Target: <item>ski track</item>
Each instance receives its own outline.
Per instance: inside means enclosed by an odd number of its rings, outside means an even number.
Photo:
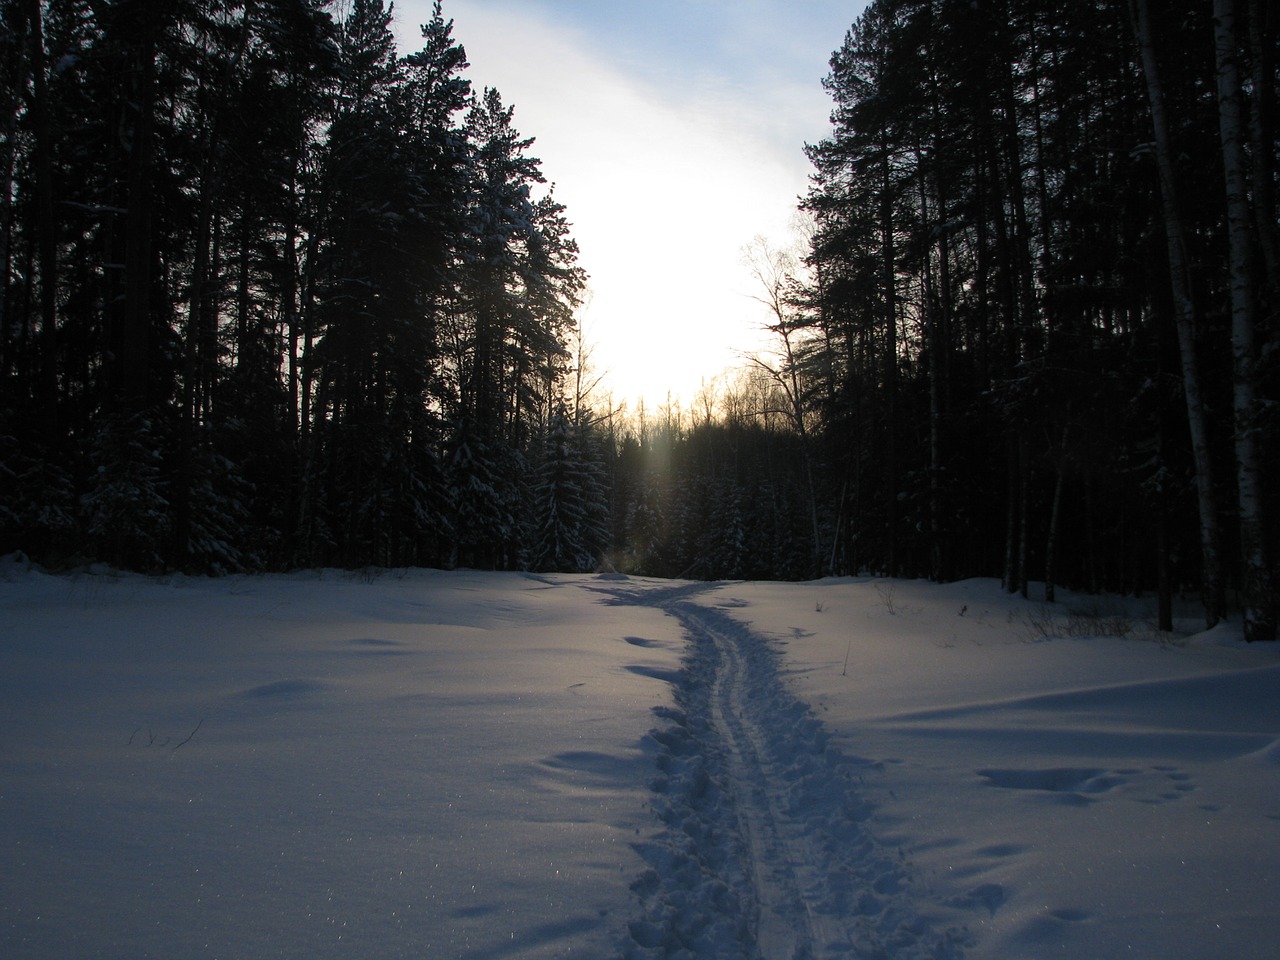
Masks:
[[[655,840],[637,846],[649,867],[634,885],[644,916],[632,922],[620,952],[630,960],[824,960],[828,958],[960,960],[971,937],[963,927],[941,928],[940,912],[915,887],[902,851],[879,844],[866,825],[874,807],[864,798],[863,777],[881,765],[846,755],[830,744],[823,725],[783,684],[771,642],[719,610],[694,603],[692,598],[714,585],[695,584],[645,590],[611,588],[614,603],[658,607],[681,622],[689,643],[675,692],[676,709],[657,711],[668,725],[651,733],[659,747],[653,805],[664,826]]]

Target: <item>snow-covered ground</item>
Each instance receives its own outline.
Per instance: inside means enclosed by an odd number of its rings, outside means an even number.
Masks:
[[[848,579],[805,584],[689,584],[638,579],[426,571],[161,580],[116,574],[49,577],[10,560],[0,565],[0,957],[7,958],[733,958],[1272,958],[1280,927],[1280,647],[1246,647],[1231,624],[1166,645],[1144,623],[1143,605],[1071,596],[1053,607],[1004,595],[990,580],[948,585]]]

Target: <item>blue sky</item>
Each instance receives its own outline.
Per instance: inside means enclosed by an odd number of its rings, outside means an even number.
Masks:
[[[445,0],[444,11],[473,64],[468,76],[477,87],[495,86],[513,106],[518,130],[537,139],[532,151],[566,207],[591,281],[591,300],[582,314],[594,361],[617,402],[661,404],[669,394],[691,404],[701,385],[763,343],[759,329],[764,317],[751,297],[756,291],[741,260],[743,247],[759,234],[782,246],[791,242],[795,199],[805,191],[809,169],[802,145],[827,135],[830,102],[820,86],[830,57],[865,4],[855,0]],[[431,0],[401,0],[395,7],[402,50],[416,49],[417,25],[430,17]]]

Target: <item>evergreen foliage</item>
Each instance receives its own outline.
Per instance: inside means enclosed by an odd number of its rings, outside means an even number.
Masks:
[[[295,565],[521,564],[526,552],[527,474],[556,385],[568,374],[567,331],[584,282],[564,215],[496,90],[473,97],[465,52],[436,2],[416,53],[397,56],[385,0],[357,0],[338,9],[322,0],[130,2],[98,5],[69,0],[0,3],[3,88],[0,123],[0,552],[21,549],[49,563],[101,559],[127,567],[211,572]],[[606,494],[596,482],[582,511],[597,525]]]
[[[606,494],[600,465],[587,424],[575,423],[564,403],[559,402],[547,424],[543,455],[532,494],[534,499],[528,564],[533,570],[587,572],[595,569],[607,544]]]

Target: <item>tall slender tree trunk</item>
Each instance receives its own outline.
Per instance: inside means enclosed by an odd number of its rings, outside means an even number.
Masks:
[[[1056,589],[1058,546],[1061,524],[1062,504],[1068,465],[1068,449],[1070,438],[1070,421],[1063,428],[1057,459],[1057,475],[1054,487],[1048,533],[1045,549],[1044,571],[1045,585],[1045,601],[1051,603],[1056,601]]]
[[[881,253],[884,288],[883,292],[885,335],[884,371],[886,406],[885,438],[886,550],[886,574],[891,577],[897,576],[899,560],[897,546],[898,502],[896,396],[897,388],[897,326],[896,261],[891,170],[888,144],[884,143],[882,156],[881,209]]]
[[[128,211],[126,217],[124,326],[122,333],[121,381],[120,387],[130,413],[140,412],[149,402],[152,291],[153,275],[154,114],[156,93],[156,61],[159,11],[151,4],[145,4],[139,12],[141,34],[131,52],[131,68],[134,72],[131,94],[135,113],[128,163]]]
[[[926,159],[922,150],[917,147],[916,156],[918,200],[922,223],[933,225],[937,243],[929,246],[922,269],[923,289],[922,315],[925,335],[929,406],[929,576],[936,581],[943,580],[946,563],[942,517],[942,440],[944,429],[943,385],[947,342],[945,330],[946,306],[950,292],[947,288],[947,251],[945,220],[945,205],[939,197],[935,204],[931,196],[934,178],[926,174]],[[939,290],[935,288],[933,261],[935,254],[939,264]]]
[[[181,444],[177,454],[179,459],[171,499],[173,510],[173,561],[181,567],[188,560],[192,517],[192,492],[195,476],[195,453],[197,446],[205,360],[201,352],[208,300],[206,288],[209,282],[210,247],[212,243],[212,187],[210,175],[210,144],[205,140],[206,159],[201,179],[201,195],[195,232],[191,287],[184,347],[184,369],[180,426]]]
[[[34,168],[36,203],[36,245],[39,276],[40,357],[37,363],[39,395],[43,414],[52,435],[57,429],[58,360],[57,311],[58,282],[57,232],[54,204],[53,134],[48,101],[47,65],[44,41],[41,3],[37,0],[29,0],[27,7],[28,35],[32,81],[31,113],[33,133],[32,161]]]
[[[927,263],[925,269],[926,287],[924,316],[927,329],[928,354],[929,438],[929,529],[930,577],[937,582],[943,579],[944,557],[941,514],[942,434],[941,366],[944,347],[939,331],[941,309],[934,306],[937,302],[932,290],[931,269]]]
[[[1016,324],[1019,360],[1039,353],[1042,344],[1037,315],[1037,302],[1033,272],[1032,232],[1028,215],[1026,193],[1023,176],[1023,150],[1020,135],[1018,109],[1019,92],[1015,90],[1012,59],[1006,58],[998,116],[992,119],[1000,125],[1004,146],[1005,191],[1012,215],[1011,234],[1008,238],[1007,266],[1010,271],[1011,303],[1015,311],[1010,316],[1010,321]]]
[[[10,65],[12,81],[5,93],[3,127],[0,131],[0,403],[3,403],[3,392],[8,386],[12,355],[10,333],[11,315],[8,309],[12,262],[12,248],[11,241],[15,214],[13,202],[18,122],[21,112],[20,79],[26,75],[26,39],[20,35],[14,38],[14,57]]]
[[[1006,434],[1006,521],[1003,587],[1007,593],[1020,592],[1021,572],[1019,566],[1018,535],[1021,512],[1019,507],[1021,494],[1020,473],[1020,438],[1011,426]]]
[[[286,342],[286,358],[289,393],[289,417],[290,435],[296,443],[300,430],[299,416],[300,408],[300,366],[299,362],[300,316],[298,297],[298,227],[296,221],[295,185],[290,183],[290,215],[284,229],[281,302],[284,319],[284,334]]]
[[[1271,595],[1273,580],[1264,531],[1262,511],[1263,475],[1260,438],[1264,429],[1258,397],[1256,369],[1256,326],[1255,295],[1250,266],[1250,211],[1238,69],[1234,0],[1213,0],[1220,136],[1224,163],[1230,271],[1236,471],[1242,570],[1242,602],[1245,639],[1251,641],[1276,639],[1276,618]]]
[[[1271,298],[1280,298],[1280,225],[1278,221],[1274,184],[1276,158],[1273,146],[1276,98],[1273,55],[1274,40],[1268,26],[1273,31],[1277,15],[1271,0],[1248,0],[1249,40],[1252,65],[1252,88],[1249,118],[1251,151],[1254,222],[1262,254],[1266,284]]]
[[[1038,269],[1045,284],[1052,275],[1053,259],[1053,247],[1052,211],[1047,172],[1045,123],[1042,86],[1043,54],[1033,22],[1028,29],[1031,43],[1032,91],[1031,106],[1034,136],[1034,171],[1036,194],[1035,202],[1037,217],[1036,228],[1039,234]],[[1045,352],[1051,351],[1054,332],[1048,312],[1042,309],[1040,318],[1044,326]]]
[[[1157,604],[1158,630],[1167,633],[1173,631],[1173,583],[1171,567],[1169,490],[1162,476],[1155,488],[1156,555],[1158,600]],[[1157,462],[1162,475],[1166,464],[1166,439],[1167,435],[1165,405],[1161,404],[1157,425]]]
[[[1156,59],[1147,0],[1131,0],[1131,13],[1146,82],[1153,128],[1155,156],[1158,169],[1172,293],[1186,407],[1196,473],[1202,560],[1201,578],[1206,627],[1215,626],[1225,616],[1225,594],[1222,577],[1221,536],[1207,421],[1195,344],[1195,310],[1191,291],[1185,244],[1177,199],[1172,150],[1160,76]]]
[[[793,351],[790,333],[780,315],[787,363],[788,383],[786,389],[791,409],[791,417],[800,441],[808,495],[812,545],[812,574],[815,578],[822,576],[822,556],[823,550],[819,520],[816,475],[813,452],[813,441],[805,421],[805,402],[798,370],[798,363]]]
[[[1018,462],[1019,484],[1018,500],[1019,510],[1018,574],[1020,595],[1026,600],[1029,589],[1029,524],[1030,502],[1030,456],[1025,431],[1020,431],[1018,443]]]

